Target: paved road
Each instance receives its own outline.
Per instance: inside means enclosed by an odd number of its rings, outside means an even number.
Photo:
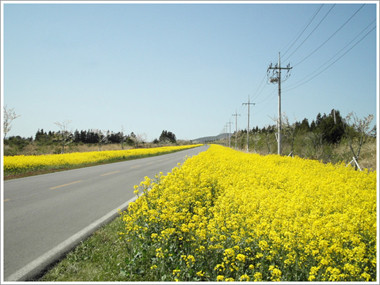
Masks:
[[[29,279],[64,252],[72,248],[73,243],[77,243],[100,225],[114,216],[118,208],[126,207],[129,202],[135,198],[133,186],[140,183],[147,176],[152,178],[161,171],[165,174],[179,163],[184,161],[185,156],[191,156],[206,150],[206,146],[159,156],[109,164],[66,171],[6,181],[4,183],[4,276],[6,281]]]

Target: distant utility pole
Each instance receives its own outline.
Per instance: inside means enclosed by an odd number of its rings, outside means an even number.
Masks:
[[[250,105],[255,105],[255,103],[250,103],[250,98],[248,95],[248,102],[246,103],[242,103],[242,105],[248,105],[248,120],[247,135],[247,152],[249,152],[249,135],[250,125],[249,127],[250,119]]]
[[[224,138],[225,140],[226,138],[226,142],[225,144],[227,147],[227,137],[229,136],[227,132],[228,132],[228,123],[226,123],[223,130]]]
[[[281,104],[281,70],[287,70],[287,76],[288,78],[289,70],[293,68],[289,66],[291,65],[289,64],[285,67],[281,67],[280,55],[280,51],[279,53],[279,58],[278,62],[279,63],[274,66],[270,65],[267,70],[267,71],[269,75],[269,70],[273,70],[271,79],[270,80],[271,83],[278,83],[278,154],[281,155]]]
[[[236,129],[235,136],[235,149],[237,149],[237,116],[240,116],[240,114],[237,114],[237,111],[234,115],[233,113],[232,116],[235,116],[235,125]]]
[[[229,147],[231,147],[231,126],[232,122],[230,120],[227,124],[229,125]]]

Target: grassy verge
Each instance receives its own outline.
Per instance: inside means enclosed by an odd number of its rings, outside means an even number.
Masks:
[[[125,280],[126,273],[122,268],[125,263],[125,255],[122,254],[127,245],[125,241],[119,238],[119,232],[123,231],[124,224],[119,216],[115,220],[99,229],[91,236],[82,242],[62,260],[55,266],[47,271],[45,275],[40,278],[39,281],[118,281]]]

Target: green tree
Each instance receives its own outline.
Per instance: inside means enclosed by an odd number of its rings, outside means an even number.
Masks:
[[[163,130],[159,138],[159,141],[162,143],[176,143],[176,138],[175,134],[169,131],[165,130]]]
[[[307,117],[306,119],[305,117],[299,126],[299,130],[305,132],[311,131],[310,130],[310,128],[309,123]]]
[[[339,143],[345,132],[344,127],[343,120],[341,116],[339,111],[333,109],[329,115],[329,116],[324,115],[320,121],[318,127],[321,130],[323,142],[330,144],[335,144]]]

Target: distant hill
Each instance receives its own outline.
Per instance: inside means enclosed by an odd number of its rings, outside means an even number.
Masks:
[[[224,133],[216,136],[200,137],[202,138],[193,139],[192,142],[195,143],[204,143],[216,141],[224,138],[228,138],[228,133]]]

